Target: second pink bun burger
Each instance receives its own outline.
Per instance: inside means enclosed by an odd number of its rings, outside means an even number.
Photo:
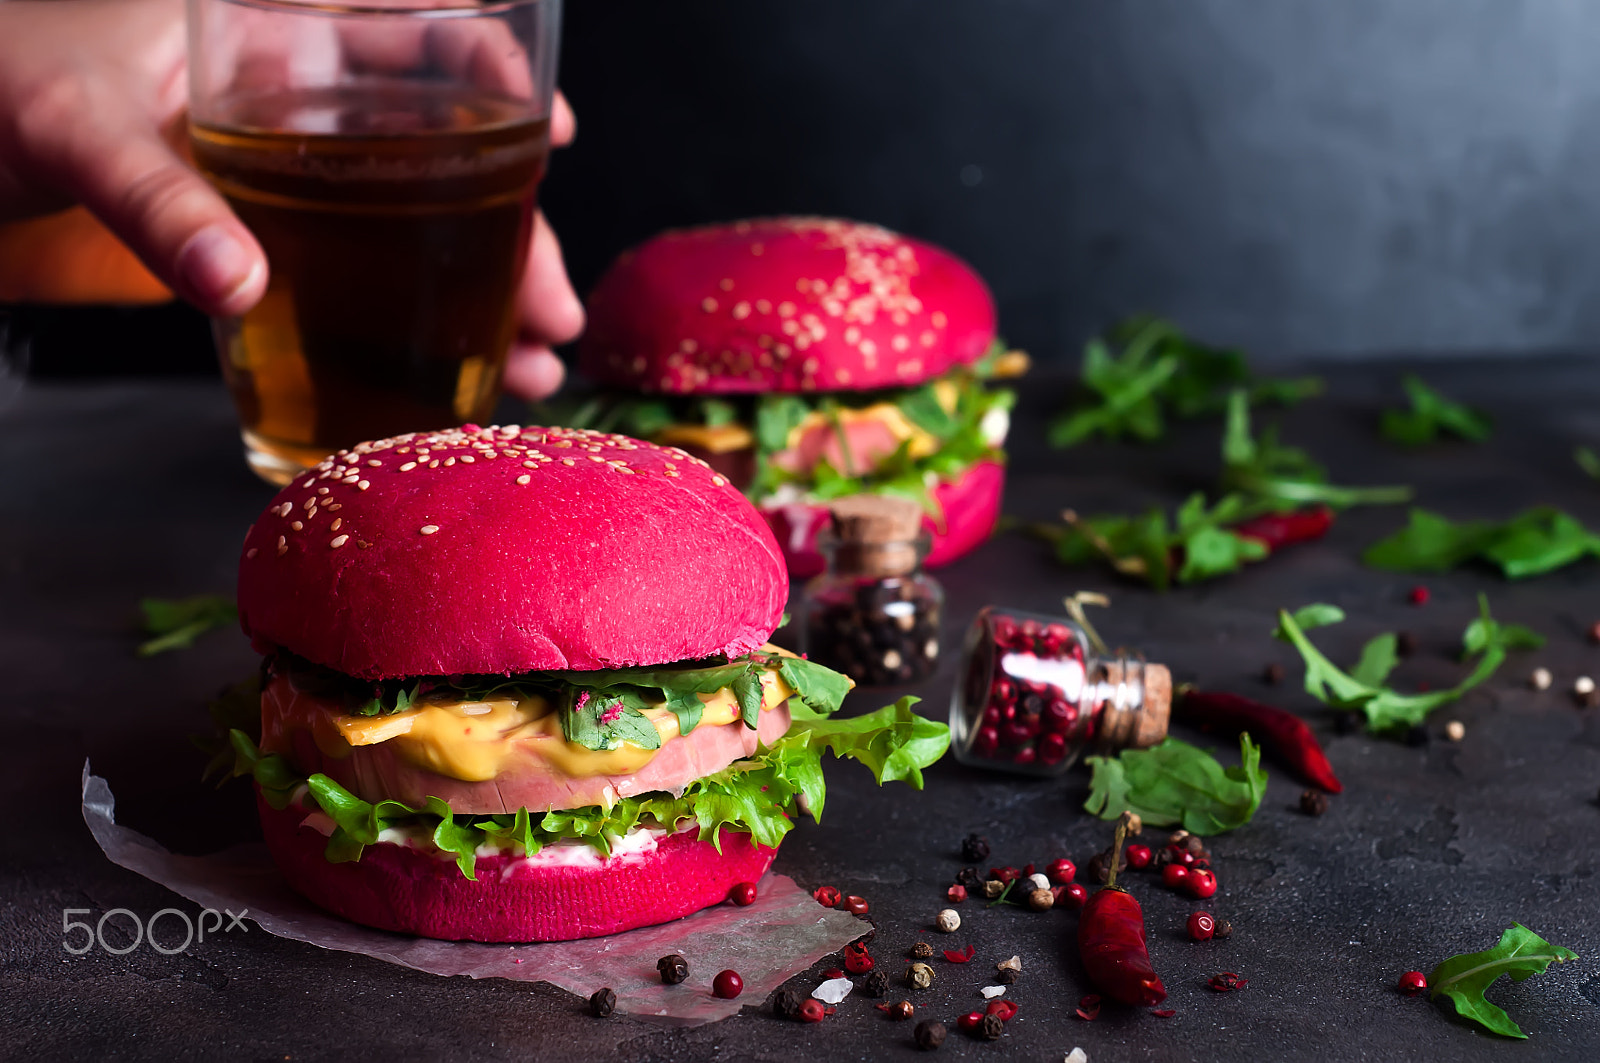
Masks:
[[[1011,392],[985,387],[992,378],[1020,373],[1027,359],[996,342],[994,301],[980,277],[949,252],[876,226],[825,218],[771,218],[667,232],[622,255],[599,282],[589,299],[589,327],[580,348],[579,371],[610,391],[567,412],[572,423],[620,430],[681,447],[722,471],[756,503],[776,533],[792,575],[807,576],[823,568],[815,537],[827,521],[826,502],[854,492],[883,492],[916,498],[924,504],[933,566],[952,560],[986,538],[998,517]]]
[[[734,884],[760,879],[801,805],[820,813],[824,802],[819,761],[823,748],[864,760],[880,777],[920,784],[920,771],[948,745],[947,729],[911,714],[908,699],[842,726],[829,719],[851,686],[845,677],[768,645],[789,589],[781,553],[764,520],[724,476],[684,451],[590,430],[467,426],[460,430],[402,436],[343,450],[283,489],[248,532],[241,557],[238,600],[242,625],[265,656],[259,731],[232,731],[237,773],[254,777],[265,839],[290,885],[319,905],[364,925],[431,937],[488,941],[558,940],[607,934],[677,918],[724,900]]]

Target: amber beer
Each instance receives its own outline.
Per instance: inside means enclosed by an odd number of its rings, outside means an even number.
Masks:
[[[217,320],[217,339],[225,376],[238,408],[250,459],[258,474],[280,483],[339,447],[406,431],[433,429],[489,418],[515,329],[515,299],[531,230],[536,190],[548,157],[549,119],[530,119],[519,105],[462,86],[424,83],[379,84],[282,91],[220,103],[190,130],[195,161],[259,240],[270,263],[270,281],[264,300],[241,318]]]

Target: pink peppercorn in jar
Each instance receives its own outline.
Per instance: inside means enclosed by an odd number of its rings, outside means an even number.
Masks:
[[[980,611],[967,634],[951,706],[952,749],[961,763],[1037,775],[1056,775],[1068,769],[1083,753],[1152,746],[1165,738],[1171,702],[1171,676],[1166,667],[1120,651],[1103,659],[1090,651],[1084,630],[1069,620],[990,606]]]

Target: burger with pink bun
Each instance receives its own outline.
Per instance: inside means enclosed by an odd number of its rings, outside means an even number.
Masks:
[[[582,429],[473,427],[380,440],[340,452],[286,486],[248,532],[240,564],[238,600],[243,628],[265,655],[259,733],[231,732],[236,772],[254,778],[265,839],[289,884],[320,906],[362,924],[434,938],[533,942],[598,936],[675,919],[724,900],[734,884],[760,879],[798,811],[823,812],[822,750],[859,760],[880,779],[922,784],[920,771],[946,750],[948,730],[911,714],[911,699],[847,721],[830,719],[851,685],[843,676],[769,645],[789,589],[782,555],[765,521],[723,475],[681,450]]]
[[[805,577],[823,568],[815,537],[827,521],[827,501],[872,491],[915,499],[925,507],[931,566],[947,562],[972,549],[991,532],[999,513],[1011,392],[986,388],[988,380],[1024,371],[1027,358],[996,341],[994,303],[986,286],[970,267],[944,250],[872,225],[822,218],[774,218],[666,232],[621,256],[592,291],[578,369],[605,390],[586,401],[569,401],[558,416],[569,424],[624,432],[675,446],[704,459],[747,493],[774,529],[792,574]]]

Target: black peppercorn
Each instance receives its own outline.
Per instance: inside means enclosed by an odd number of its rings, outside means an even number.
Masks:
[[[1396,634],[1396,654],[1401,657],[1408,657],[1414,654],[1418,648],[1418,641],[1415,635],[1408,631],[1403,631]]]
[[[790,989],[781,989],[774,994],[772,1006],[773,1012],[777,1017],[794,1020],[799,1019],[801,1006],[803,1001],[799,994]]]
[[[998,1015],[989,1014],[984,1016],[978,1027],[977,1033],[983,1040],[998,1040],[1004,1033],[1004,1022]]]
[[[861,991],[871,997],[883,997],[889,985],[889,977],[886,971],[880,968],[871,971],[861,983]]]
[[[1010,985],[1015,983],[1019,977],[1018,972],[1009,968],[1004,968],[999,971],[997,978],[998,983],[1004,985]]]
[[[917,1024],[914,1031],[914,1039],[918,1048],[927,1051],[936,1050],[944,1043],[947,1033],[946,1028],[942,1022],[926,1020]]]
[[[1300,795],[1299,804],[1300,811],[1305,814],[1313,816],[1321,816],[1328,810],[1329,804],[1328,797],[1322,792],[1308,788]]]
[[[990,844],[986,838],[976,833],[969,833],[963,841],[961,851],[963,860],[969,863],[977,863],[988,859],[991,852]],[[975,867],[972,874],[977,875]]]
[[[589,999],[589,1008],[592,1015],[601,1018],[610,1017],[614,1013],[617,997],[613,989],[607,987],[597,990]]]
[[[1231,936],[1233,929],[1229,921],[1225,919],[1216,919],[1213,935],[1213,939],[1223,939]]]
[[[1089,876],[1096,884],[1103,885],[1108,881],[1113,854],[1112,850],[1108,849],[1095,855],[1090,861],[1086,869]],[[1126,869],[1127,865],[1125,853],[1118,853],[1117,870],[1119,875]]]
[[[917,941],[909,951],[909,955],[915,959],[926,959],[931,958],[934,954],[934,949],[932,945],[925,941]]]
[[[657,961],[657,968],[663,983],[669,985],[675,985],[683,982],[687,979],[689,971],[686,960],[681,955],[672,954],[661,958]]]
[[[1425,725],[1419,724],[1407,731],[1405,738],[1406,744],[1413,747],[1425,746],[1428,742],[1430,737]]]
[[[956,877],[956,883],[963,886],[970,893],[982,892],[984,878],[975,867],[963,867]]]
[[[1285,671],[1281,664],[1274,662],[1265,666],[1262,675],[1263,682],[1270,685],[1276,685],[1282,682],[1285,675]]]

